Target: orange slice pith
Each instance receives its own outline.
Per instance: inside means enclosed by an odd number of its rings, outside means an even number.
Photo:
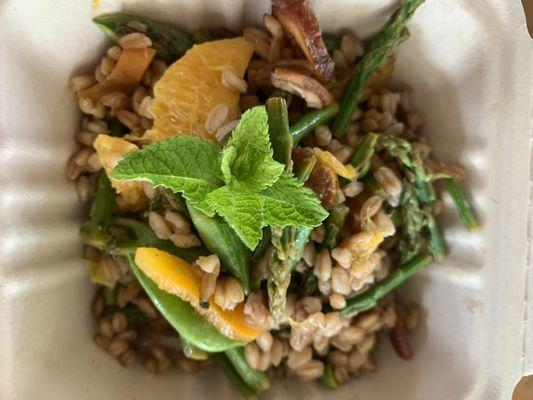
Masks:
[[[199,314],[203,316],[220,332],[231,339],[248,342],[258,337],[259,331],[246,323],[242,302],[233,310],[224,310],[214,302],[213,298],[210,299],[208,308],[200,307],[200,295],[201,277],[194,271],[196,267],[175,256],[155,248],[148,248],[144,247],[136,249],[135,262],[147,277],[154,281],[161,290],[177,296],[191,304]]]
[[[118,163],[127,153],[138,150],[137,146],[123,139],[101,134],[96,139],[93,146],[97,152],[101,163],[108,176],[109,176]],[[112,186],[116,189],[117,193],[121,195],[127,208],[132,211],[140,210],[147,206],[149,201],[144,191],[143,184],[135,181],[120,181],[110,178]]]
[[[226,122],[236,119],[240,115],[239,102],[239,92],[220,83],[223,68],[231,69],[238,77],[243,77],[253,52],[253,46],[243,38],[236,38],[213,41],[193,46],[185,55],[170,66],[154,87],[154,100],[151,106],[150,110],[154,117],[154,124],[152,129],[146,132],[143,138],[152,141],[161,140],[178,135],[195,135],[205,139],[214,140],[214,136],[205,130],[205,122],[210,111],[219,104],[225,104],[229,110]]]

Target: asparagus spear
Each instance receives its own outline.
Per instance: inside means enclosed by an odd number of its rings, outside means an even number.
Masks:
[[[354,166],[356,170],[358,178],[364,177],[368,172],[370,168],[370,159],[374,153],[378,137],[377,133],[368,133],[358,145],[353,154],[350,160],[350,164]]]
[[[326,221],[326,231],[324,240],[322,246],[326,248],[333,249],[337,244],[339,240],[340,234],[344,225],[346,219],[349,212],[349,207],[343,204],[338,204],[331,209],[329,216]]]
[[[422,232],[424,227],[425,219],[419,200],[416,195],[413,187],[408,181],[404,180],[402,195],[400,203],[400,238],[398,247],[400,255],[400,260],[404,262],[408,260],[420,251],[422,240]]]
[[[414,12],[425,0],[402,0],[400,7],[391,17],[388,22],[384,25],[363,56],[350,80],[342,98],[339,112],[333,125],[333,133],[338,137],[342,137],[348,130],[351,120],[352,115],[359,103],[363,94],[363,90],[368,78],[393,52],[396,47],[408,38],[408,32],[405,26],[407,22]]]
[[[146,34],[152,40],[153,46],[157,51],[158,56],[168,61],[172,61],[183,55],[193,44],[192,40],[177,27],[174,24],[155,21],[148,18],[125,13],[115,13],[103,14],[93,18],[93,22],[114,41],[118,41],[120,37],[133,32],[141,32]]]
[[[363,293],[347,300],[347,305],[339,312],[343,315],[348,315],[354,312],[361,312],[375,307],[380,299],[403,283],[415,273],[429,264],[432,259],[431,255],[423,253],[412,258],[398,267],[386,278],[382,281],[376,284]]]
[[[298,144],[303,138],[317,127],[324,124],[336,115],[339,110],[339,106],[337,102],[333,102],[328,106],[318,110],[309,112],[289,128],[293,137],[294,145]]]
[[[455,179],[451,178],[444,180],[444,185],[446,189],[450,195],[457,209],[459,217],[466,228],[470,230],[477,228],[478,222],[460,187],[458,183]]]
[[[238,390],[245,400],[258,400],[259,398],[255,390],[248,385],[241,377],[237,372],[225,354],[221,353],[216,353],[212,355],[216,362],[237,390]]]
[[[331,389],[335,390],[339,388],[340,386],[336,379],[335,378],[332,365],[330,363],[326,363],[323,375],[320,380],[321,383],[328,388]]]
[[[433,213],[428,213],[426,217],[426,225],[429,232],[429,248],[435,260],[442,260],[446,253],[446,248],[442,232],[435,217]]]
[[[270,386],[270,381],[266,374],[250,367],[245,358],[243,347],[238,347],[224,351],[227,357],[244,382],[256,391],[260,391],[268,389]]]

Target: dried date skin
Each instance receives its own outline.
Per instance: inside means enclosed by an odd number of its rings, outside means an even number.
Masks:
[[[389,337],[394,349],[400,358],[407,360],[412,359],[412,350],[407,338],[408,332],[407,327],[404,321],[398,318],[395,325],[389,333]]]

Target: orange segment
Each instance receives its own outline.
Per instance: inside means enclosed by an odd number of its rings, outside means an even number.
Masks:
[[[240,115],[239,102],[239,92],[221,84],[221,75],[224,68],[230,69],[242,79],[253,52],[253,46],[242,37],[237,38],[213,41],[193,46],[182,58],[178,60],[166,70],[163,76],[154,87],[154,100],[151,106],[150,110],[154,116],[154,124],[152,129],[146,132],[143,137],[152,141],[161,140],[178,135],[195,135],[205,139],[215,140],[213,135],[206,131],[204,125],[209,113],[216,105],[225,104],[229,110],[226,122],[236,119]]]
[[[319,161],[321,161],[325,166],[329,168],[338,175],[350,180],[354,178],[356,174],[355,168],[351,165],[345,165],[340,162],[333,154],[328,151],[321,150],[320,148],[314,148],[315,154]]]
[[[205,317],[214,327],[224,335],[232,339],[248,342],[253,340],[259,335],[259,330],[248,325],[245,320],[243,302],[236,306],[234,310],[224,310],[214,302],[212,297],[209,302],[209,308],[200,307],[200,295],[201,279],[199,275],[200,271],[194,272],[196,267],[175,256],[157,249],[144,247],[136,249],[135,261],[139,268],[164,291],[177,296],[190,303],[198,313]]]
[[[100,134],[96,139],[93,145],[98,154],[101,163],[108,176],[109,176],[120,160],[122,160],[127,153],[138,150],[137,146],[123,139]],[[143,209],[148,205],[149,201],[145,193],[141,182],[129,181],[118,181],[114,179],[110,179],[112,185],[121,196],[125,206],[125,210],[136,211]]]
[[[105,94],[110,93],[115,91],[119,91],[131,94],[136,88],[150,64],[156,53],[155,49],[147,48],[142,49],[125,49],[123,50],[115,67],[111,73],[105,80],[77,93],[77,97],[87,97],[96,102]]]

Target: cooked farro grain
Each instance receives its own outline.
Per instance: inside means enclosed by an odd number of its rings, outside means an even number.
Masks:
[[[136,300],[136,302],[137,306],[151,319],[155,319],[159,316],[157,311],[151,302],[145,297],[141,297]]]
[[[272,36],[274,38],[281,39],[283,36],[283,30],[281,25],[276,18],[275,18],[269,14],[264,14],[263,17],[263,22],[266,28]]]
[[[122,48],[116,44],[108,49],[106,53],[108,57],[109,57],[116,62],[119,59],[122,52]]]
[[[258,370],[262,371],[266,371],[270,365],[271,362],[270,357],[270,352],[261,352],[259,361]]]
[[[124,307],[127,303],[131,302],[137,298],[141,292],[141,287],[137,281],[133,281],[119,288],[117,296],[117,305],[120,307]]]
[[[154,211],[149,213],[148,220],[150,227],[159,239],[167,240],[172,236],[172,232],[168,225],[166,221],[161,215]]]
[[[323,335],[330,338],[338,334],[342,329],[348,325],[348,321],[344,318],[337,312],[333,312],[325,314],[325,318],[324,327],[322,331]]]
[[[332,308],[337,310],[340,309],[344,308],[346,305],[346,300],[344,296],[338,293],[334,293],[329,296],[329,301]]]
[[[344,194],[347,198],[351,198],[356,196],[364,191],[364,184],[361,182],[351,182],[347,184],[342,188]]]
[[[187,234],[173,233],[169,238],[176,247],[183,248],[189,248],[199,246],[201,243],[199,239],[196,235],[191,233]]]
[[[202,278],[200,290],[200,300],[202,304],[206,303],[215,293],[217,280],[217,275],[210,273],[206,273]]]
[[[313,266],[315,262],[316,258],[316,249],[313,243],[309,241],[306,245],[303,252],[303,259],[308,266]]]
[[[205,128],[209,133],[214,134],[219,128],[223,126],[227,118],[229,111],[227,105],[223,104],[219,104],[211,110],[207,116],[205,124]]]
[[[350,280],[350,273],[345,269],[341,267],[335,266],[337,267],[332,268],[331,277],[331,287],[333,292],[343,295],[347,295],[351,293]]]
[[[128,348],[129,346],[128,342],[121,340],[117,339],[113,339],[115,340],[112,340],[107,349],[108,352],[115,357],[120,355],[125,352]]]
[[[376,338],[375,334],[369,334],[365,336],[365,337],[361,342],[356,345],[358,351],[364,354],[368,354],[373,347],[374,347]]]
[[[81,131],[77,136],[77,140],[84,145],[91,147],[92,147],[93,144],[98,134],[86,131]]]
[[[332,133],[328,126],[326,125],[321,125],[316,128],[315,129],[315,139],[317,144],[322,147],[327,147],[330,143],[332,139]]]
[[[343,35],[341,39],[340,45],[340,49],[344,56],[344,57],[348,64],[353,64],[358,56],[359,57],[364,53],[364,49],[363,45],[359,39],[351,35]]]
[[[300,380],[305,381],[316,379],[322,376],[324,372],[324,365],[321,361],[317,360],[311,360],[303,366],[296,370],[296,375]]]
[[[287,367],[292,370],[295,370],[303,366],[312,359],[312,348],[308,346],[299,351],[292,350],[289,353],[287,361]]]
[[[214,296],[215,303],[224,309],[233,310],[237,304],[244,301],[244,293],[242,287],[238,281],[234,278],[230,276],[223,276],[218,279],[216,285]]]
[[[95,84],[96,82],[94,75],[79,75],[81,76],[77,76],[70,79],[69,84],[70,89],[74,92],[77,92],[87,88]]]
[[[104,56],[100,64],[100,70],[102,74],[107,76],[108,75],[112,72],[116,65],[115,60],[108,56]]]
[[[336,260],[341,267],[347,269],[351,267],[352,257],[350,250],[341,247],[337,247],[331,251],[331,254],[332,258]]]
[[[325,229],[323,225],[321,225],[315,228],[314,228],[311,234],[311,238],[314,242],[318,243],[322,243],[324,241],[325,233]]]
[[[218,128],[215,134],[217,141],[221,142],[234,130],[238,123],[238,120],[233,120],[223,125],[222,127]]]
[[[340,70],[345,69],[349,66],[343,52],[339,49],[334,49],[332,53],[332,58],[334,62],[336,70]]]
[[[331,280],[320,280],[319,278],[318,284],[318,288],[321,293],[327,296],[329,296],[331,293]]]
[[[112,317],[112,318],[111,322],[114,333],[116,334],[124,332],[127,328],[127,320],[124,314],[120,312],[116,312]]]
[[[100,333],[98,333],[93,336],[94,343],[95,342],[96,343],[98,347],[102,348],[102,349],[107,351],[107,349],[109,346],[111,342],[111,339],[108,337]]]
[[[136,355],[135,351],[133,349],[129,349],[122,353],[119,357],[119,361],[122,366],[126,366],[130,365],[135,361]]]
[[[330,253],[328,249],[322,249],[317,255],[315,261],[314,266],[315,264],[314,273],[320,281],[326,281],[330,279],[331,275],[332,267],[332,263]]]
[[[124,340],[128,342],[132,342],[136,340],[138,337],[138,333],[134,330],[130,329],[116,335],[115,338],[117,339]]]
[[[175,233],[187,234],[191,232],[191,226],[189,221],[183,215],[176,211],[166,210],[164,214],[164,218],[167,223],[170,224],[171,229]],[[211,271],[205,271],[208,272],[213,272]],[[215,254],[214,256],[218,258]]]
[[[100,334],[108,338],[113,338],[113,330],[112,325],[109,319],[107,318],[100,318],[100,319],[98,323],[98,330]]]
[[[380,209],[382,205],[382,198],[376,195],[373,195],[366,200],[361,207],[360,211],[358,216],[361,221],[367,221],[375,215]]]
[[[260,357],[260,352],[259,348],[256,343],[252,342],[247,344],[246,345],[244,351],[245,358],[250,367],[254,369],[258,369],[259,365]]]
[[[374,172],[374,176],[383,188],[390,196],[395,197],[400,195],[402,191],[402,182],[394,172],[389,168],[385,166],[381,166],[378,170]]]
[[[89,172],[94,173],[95,173],[101,170],[102,166],[100,160],[100,158],[96,152],[93,152],[88,158],[86,167]]]
[[[88,199],[90,195],[91,191],[91,188],[89,180],[87,176],[83,175],[81,176],[80,176],[76,182],[76,192],[80,203],[85,203]]]
[[[369,118],[363,118],[361,122],[361,127],[364,131],[369,132],[373,132],[377,130],[378,130],[379,126],[378,120]]]
[[[123,36],[119,39],[118,43],[122,49],[135,49],[144,48],[152,46],[152,42],[150,38],[144,34],[138,32],[134,32]]]
[[[94,74],[94,76],[97,82],[102,82],[106,80],[107,78],[107,76],[102,73],[100,64],[98,64],[95,69]]]
[[[118,118],[120,122],[126,126],[131,130],[132,130],[138,126],[139,126],[141,119],[138,115],[130,111],[124,110],[117,110],[115,113],[116,117]]]
[[[248,86],[245,80],[241,79],[234,71],[228,68],[223,68],[221,75],[221,83],[226,87],[234,90],[240,93],[246,93]]]
[[[392,236],[396,233],[396,229],[390,215],[381,209],[380,209],[373,218],[374,223],[380,232],[384,237],[388,237]]]

